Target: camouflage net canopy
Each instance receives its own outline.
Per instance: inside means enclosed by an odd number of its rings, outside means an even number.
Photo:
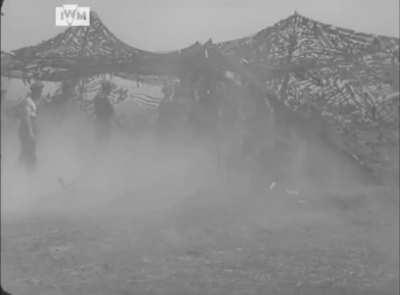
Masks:
[[[227,70],[237,72],[248,79],[251,75],[272,93],[289,109],[299,113],[306,113],[311,105],[328,124],[332,132],[329,136],[335,145],[374,171],[392,170],[398,144],[399,74],[399,39],[362,33],[321,23],[295,13],[291,16],[259,32],[253,36],[217,44],[207,43],[203,45],[197,43],[185,49],[168,53],[157,53],[140,50],[124,43],[114,36],[101,21],[96,13],[91,12],[91,23],[90,27],[72,27],[55,37],[36,46],[22,48],[14,51],[13,55],[2,52],[2,74],[21,78],[60,81],[73,77],[89,78],[99,74],[110,73],[124,77],[139,75],[168,75],[176,77],[188,77],[187,73],[216,68],[216,74]]]
[[[301,111],[304,106],[313,105],[336,132],[335,144],[373,170],[393,169],[393,163],[397,163],[395,157],[398,144],[399,84],[399,39],[361,33],[320,23],[295,13],[295,14],[261,31],[254,36],[222,43],[218,46],[224,54],[238,57],[252,68],[257,75],[272,89],[285,104],[294,110]]]
[[[76,77],[80,77],[84,78],[99,74],[108,73],[134,73],[143,72],[145,67],[151,64],[156,64],[160,56],[165,55],[150,52],[138,49],[131,46],[118,39],[102,22],[95,11],[90,13],[91,22],[90,26],[82,27],[71,27],[54,37],[35,46],[30,46],[18,49],[13,51],[13,57],[19,63],[10,63],[2,71],[8,74],[23,78],[32,78],[40,80],[55,81],[59,81]]]

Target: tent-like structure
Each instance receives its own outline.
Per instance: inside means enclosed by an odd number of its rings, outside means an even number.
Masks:
[[[2,75],[19,77],[23,76],[41,80],[54,81],[60,81],[76,77],[83,78],[105,73],[122,74],[123,76],[136,74],[143,75],[159,75],[182,76],[190,68],[195,68],[204,63],[200,53],[204,46],[197,42],[186,48],[167,53],[157,53],[141,50],[124,43],[108,30],[95,12],[91,12],[91,25],[86,27],[71,27],[54,37],[35,46],[29,46],[15,50],[10,54],[3,54],[13,58],[13,62],[7,62],[6,66],[2,68]]]
[[[132,47],[121,41],[111,33],[101,21],[95,12],[91,12],[91,25],[86,27],[71,27],[54,37],[35,46],[26,47],[13,51],[14,56],[20,63],[16,68],[21,71],[27,73],[26,75],[42,80],[59,81],[76,76],[82,77],[89,76],[104,72],[116,72],[139,71],[138,66],[144,60],[158,56],[157,54],[144,51]]]
[[[390,37],[361,33],[325,24],[294,13],[294,14],[263,30],[252,36],[218,44],[224,55],[237,57],[245,62],[262,82],[268,85],[268,89],[277,94],[281,102],[297,112],[307,109],[309,105],[313,105],[319,113],[339,135],[335,141],[344,150],[369,166],[376,168],[385,166],[392,170],[396,159],[383,155],[394,155],[398,140],[399,74],[399,39]],[[386,151],[386,147],[390,147],[391,152]]]
[[[382,159],[381,142],[396,147],[398,135],[398,96],[399,39],[365,34],[331,26],[295,14],[271,27],[266,28],[253,36],[237,40],[214,44],[210,41],[204,44],[196,43],[186,48],[168,53],[157,53],[140,50],[121,41],[107,29],[96,14],[91,12],[91,27],[72,27],[55,37],[36,46],[22,48],[14,51],[12,55],[2,54],[7,62],[2,70],[3,75],[52,81],[60,81],[74,77],[87,78],[106,73],[117,75],[133,77],[137,75],[166,75],[176,77],[190,84],[196,75],[213,75],[220,80],[228,70],[234,72],[266,94],[281,120],[290,121],[290,117],[302,116],[306,118],[309,106],[318,112],[319,118],[331,126],[339,136],[333,136],[339,148],[372,168],[384,162],[388,164],[393,159]]]

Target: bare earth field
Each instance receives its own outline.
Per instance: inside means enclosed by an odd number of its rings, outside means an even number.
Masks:
[[[264,190],[252,191],[247,178],[238,175],[227,183],[220,182],[202,155],[197,151],[179,150],[161,153],[144,142],[136,145],[120,141],[106,151],[95,153],[76,147],[86,144],[84,137],[72,143],[61,138],[44,139],[40,150],[41,166],[36,175],[28,177],[16,168],[16,144],[13,136],[9,136],[3,149],[2,186],[2,220],[1,274],[3,287],[14,295],[86,294],[127,294],[214,295],[277,294],[398,294],[398,199],[392,187],[357,187],[349,189],[322,190],[309,187],[299,192],[286,191],[279,183],[272,190],[267,182]],[[53,148],[42,148],[47,144]]]

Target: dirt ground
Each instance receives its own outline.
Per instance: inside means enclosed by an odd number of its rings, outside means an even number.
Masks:
[[[263,190],[253,190],[249,179],[238,174],[228,182],[220,181],[201,154],[196,151],[180,150],[162,152],[144,143],[136,145],[121,141],[108,148],[113,154],[94,153],[92,149],[80,149],[87,139],[83,136],[72,142],[55,135],[42,140],[40,152],[41,166],[36,175],[26,176],[16,166],[16,143],[11,134],[3,147],[2,187],[1,278],[3,287],[14,295],[86,294],[202,295],[293,294],[398,294],[398,224],[398,198],[393,187],[370,187],[356,186],[352,188],[318,189],[309,186],[300,191],[277,184],[273,189],[267,181]]]

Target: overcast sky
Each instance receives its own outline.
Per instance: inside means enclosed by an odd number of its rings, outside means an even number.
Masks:
[[[66,1],[58,0],[5,0],[3,11],[5,15],[1,17],[1,46],[3,50],[12,50],[23,46],[34,45],[53,36],[65,28],[55,27],[55,7],[61,4],[78,4],[90,7],[98,13],[103,21],[114,34],[122,40],[133,46],[147,50],[168,50],[180,48],[196,41],[204,41],[210,37],[215,41],[222,41],[251,35],[264,28],[273,24],[281,19],[286,18],[296,10],[303,15],[327,23],[369,33],[380,34],[399,37],[399,0],[70,0]]]

